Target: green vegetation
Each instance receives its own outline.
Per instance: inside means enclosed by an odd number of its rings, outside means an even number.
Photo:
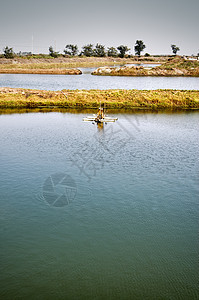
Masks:
[[[52,46],[50,46],[49,49],[49,55],[54,58],[57,58],[58,56],[58,52],[56,52],[54,51]]]
[[[107,53],[108,57],[117,57],[118,56],[118,52],[116,48],[112,47],[109,47]]]
[[[64,52],[66,55],[75,56],[78,54],[78,46],[76,45],[69,44],[68,46],[67,44],[64,50]]]
[[[135,52],[136,55],[140,56],[141,53],[146,47],[143,42],[142,40],[137,40],[134,48]]]
[[[179,50],[180,52],[180,48],[175,45],[171,45],[172,50],[174,54],[175,56]]]
[[[94,56],[99,57],[105,57],[106,56],[105,47],[106,46],[97,43],[95,48],[94,51]]]
[[[94,55],[94,53],[93,44],[90,44],[86,45],[82,47],[83,51],[82,50],[81,55],[86,55],[84,56],[90,57]]]
[[[154,110],[159,109],[199,109],[199,91],[160,90],[147,90],[143,91],[139,90],[74,90],[52,91],[46,91],[22,89],[0,88],[0,108],[54,108],[97,108],[101,101],[101,104],[105,103],[107,108],[115,108],[119,109],[126,108],[131,109],[135,108],[150,109]]]
[[[10,58],[14,58],[14,53],[13,48],[9,48],[7,45],[4,49],[4,57],[8,59]]]
[[[24,54],[25,55],[19,53],[19,54],[15,56],[15,59],[17,59],[17,57],[21,58],[25,61],[26,59],[27,61],[33,59],[52,59],[50,60],[54,59],[53,57],[48,54],[41,54],[43,53],[37,54],[30,54],[32,53]]]
[[[77,45],[69,44],[66,45],[64,51],[63,49],[63,54],[55,51],[54,50],[52,46],[49,47],[49,55],[45,54],[36,54],[29,52],[23,52],[19,51],[19,53],[14,53],[13,48],[9,48],[7,45],[4,49],[4,54],[0,54],[0,58],[2,57],[9,58],[18,57],[29,58],[27,59],[34,58],[52,58],[69,56],[74,57],[80,56],[93,57],[91,56],[98,57],[106,57],[104,56],[113,57],[121,57],[121,58],[125,57],[126,52],[127,52],[131,49],[126,46],[122,45],[119,46],[115,48],[116,47],[111,46],[106,48],[105,46],[98,43],[96,45],[94,49],[94,45],[90,43],[90,44],[85,45],[82,47],[82,51],[79,51],[78,47]],[[136,40],[134,48],[135,54],[139,56],[140,58],[141,53],[146,47],[146,46],[142,40]],[[176,55],[180,48],[173,44],[171,46],[173,54]],[[149,54],[145,52],[145,56],[149,56]],[[133,54],[129,54],[130,57],[133,57]],[[199,56],[199,53],[197,53],[196,56]]]
[[[128,52],[130,50],[127,46],[121,45],[118,47],[117,48],[118,52],[119,50],[119,57],[124,58],[124,57],[127,51]]]

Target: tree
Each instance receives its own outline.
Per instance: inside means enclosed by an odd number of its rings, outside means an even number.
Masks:
[[[180,52],[180,48],[175,45],[171,45],[172,50],[174,54],[175,56],[179,50]]]
[[[50,56],[55,58],[58,57],[58,52],[56,52],[54,51],[52,46],[50,46],[49,49],[49,54]]]
[[[107,53],[109,57],[117,57],[118,56],[118,52],[116,48],[112,47],[110,47],[109,46],[108,51]]]
[[[146,47],[143,42],[142,40],[137,40],[135,44],[134,51],[135,49],[135,54],[139,56],[140,56],[141,53]]]
[[[94,51],[94,55],[98,57],[105,57],[106,55],[105,48],[106,47],[102,45],[97,43],[95,48]]]
[[[74,56],[78,54],[78,46],[76,45],[69,44],[67,45],[66,46],[64,50],[64,53],[67,55]]]
[[[119,52],[119,57],[123,58],[124,57],[126,52],[130,50],[127,46],[121,45],[117,47],[117,48],[120,53]]]
[[[93,45],[92,44],[88,44],[82,47],[82,50],[83,48],[82,54],[88,57],[95,55],[94,54]]]
[[[8,59],[10,58],[14,58],[14,53],[13,48],[9,48],[7,45],[4,49],[4,57]]]

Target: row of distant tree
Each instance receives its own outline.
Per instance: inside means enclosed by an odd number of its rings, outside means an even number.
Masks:
[[[88,44],[82,47],[82,51],[79,53],[79,51],[77,45],[67,44],[64,50],[65,55],[73,56],[77,56],[79,54],[79,56],[83,56],[90,57],[94,56],[97,57],[103,57],[107,56],[112,57],[118,57],[118,56],[122,58],[125,57],[126,53],[131,49],[126,46],[122,45],[121,45],[116,48],[112,47],[108,47],[106,50],[105,46],[97,43],[95,47],[94,46],[93,44]],[[59,53],[54,51],[52,46],[50,46],[49,49],[49,55],[53,57],[57,57]],[[140,55],[140,54],[142,50],[140,48],[140,51],[138,55]]]
[[[95,48],[93,44],[88,44],[82,47],[82,51],[79,51],[78,47],[79,46],[70,44],[66,45],[64,50],[63,51],[65,55],[72,56],[78,56],[76,55],[90,57],[92,56],[99,57],[106,57],[104,56],[113,57],[119,57],[124,58],[127,54],[127,52],[131,49],[124,45],[121,45],[116,48],[114,47],[108,47],[106,50],[105,46],[97,43]],[[143,41],[141,40],[137,40],[134,47],[135,55],[136,55],[140,56],[143,51],[146,47]],[[4,57],[7,58],[13,58],[15,55],[13,48],[9,48],[7,45],[4,49]],[[52,57],[58,57],[60,54],[54,50],[52,46],[50,46],[49,49],[49,55]],[[175,53],[175,56],[180,49],[180,48],[175,45],[171,45],[172,51],[174,55]],[[145,53],[145,56],[151,56],[147,53]]]
[[[97,43],[95,47],[95,49],[93,44],[88,44],[82,47],[82,51],[79,53],[79,52],[77,45],[74,45],[70,44],[66,45],[64,51],[65,55],[74,56],[78,56],[78,52],[80,57],[81,55],[89,57],[93,56],[98,57],[103,57],[107,56],[112,57],[119,57],[124,58],[127,53],[127,52],[131,49],[124,45],[121,45],[116,48],[114,47],[108,47],[106,50],[105,46]],[[137,40],[134,47],[135,55],[136,55],[140,56],[143,51],[146,47],[143,41],[141,40]],[[54,51],[52,46],[50,46],[49,49],[49,55],[53,57],[58,57],[59,53],[55,51]],[[171,45],[172,50],[175,56],[180,49],[180,48],[175,45]],[[150,56],[147,52],[145,56]]]

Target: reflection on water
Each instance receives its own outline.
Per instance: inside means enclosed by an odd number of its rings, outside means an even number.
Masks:
[[[118,121],[101,127],[82,120],[86,111],[49,112],[0,114],[0,180],[1,288],[0,295],[2,299],[160,299],[198,299],[198,151],[199,147],[198,132],[198,112],[162,113],[148,113],[144,111],[117,114],[111,111],[111,115],[118,117]]]
[[[100,131],[104,131],[104,123],[97,123],[98,130]]]
[[[91,75],[89,69],[89,73],[85,72],[81,75],[50,75],[28,74],[0,74],[0,87],[27,88],[31,89],[52,90],[57,90],[70,89],[68,90],[84,89],[88,90],[93,89],[134,89],[143,90],[166,89],[193,90],[198,90],[199,82],[199,77],[153,77],[149,76],[137,77],[115,76],[95,76]]]
[[[6,108],[0,109],[0,115],[12,114],[37,113],[45,113],[56,112],[63,113],[80,114],[84,114],[84,115],[88,114],[93,115],[91,114],[96,114],[96,109],[92,108],[62,108],[56,107],[52,108],[48,108],[42,107],[44,108]],[[173,109],[155,110],[151,110],[144,108],[131,108],[133,109],[125,108],[121,108],[117,109],[109,108],[111,109],[106,109],[106,114],[107,112],[110,116],[113,112],[113,114],[119,114],[117,113],[124,114],[148,114],[149,112],[153,114],[166,114],[164,113],[171,114],[175,113],[180,114],[193,113],[194,111],[193,109],[189,110],[187,109],[185,110],[179,109],[171,110]]]

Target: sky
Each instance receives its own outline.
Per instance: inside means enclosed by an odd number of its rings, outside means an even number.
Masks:
[[[199,37],[198,33],[199,23],[199,0],[138,0],[65,0],[8,0],[0,0],[0,52],[2,53],[5,46],[12,47],[15,52],[23,52],[48,53],[48,48],[52,45],[55,50],[62,53],[67,44],[74,44],[78,45],[79,49],[86,44],[94,44],[99,43],[108,47],[117,47],[120,45],[125,45],[132,49],[128,52],[134,55],[134,48],[136,40],[143,40],[146,47],[143,53],[156,54],[156,55],[167,54],[172,54],[171,43],[176,45],[180,48],[179,55],[196,55],[199,51]]]

